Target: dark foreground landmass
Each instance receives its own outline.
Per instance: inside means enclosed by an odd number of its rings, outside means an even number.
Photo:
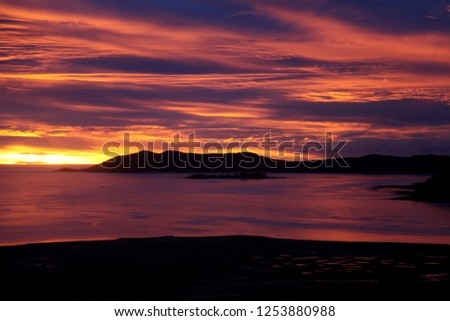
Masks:
[[[401,195],[392,199],[398,200],[407,200],[437,203],[450,203],[450,172],[435,175],[423,182],[409,185],[387,185],[377,186],[374,188],[386,188],[393,189],[396,194]]]
[[[450,173],[443,173],[441,174],[435,175],[423,182],[415,185],[413,187],[410,191],[406,191],[405,195],[399,199],[406,199],[418,201],[433,202],[439,202],[450,203]]]
[[[0,299],[5,300],[450,300],[449,261],[450,245],[327,242],[274,239],[255,237],[235,236],[226,237],[122,239],[111,241],[70,242],[0,247]]]

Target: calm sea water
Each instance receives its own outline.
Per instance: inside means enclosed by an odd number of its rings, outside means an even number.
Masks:
[[[274,237],[315,240],[380,241],[434,243],[450,244],[450,206],[404,201],[388,200],[393,194],[388,190],[374,190],[372,186],[386,184],[405,184],[423,181],[425,176],[390,175],[381,176],[363,175],[297,174],[283,174],[284,179],[262,180],[186,180],[183,174],[116,174],[94,173],[66,173],[54,172],[55,167],[0,166],[0,244],[20,244],[33,242],[163,236],[256,235]]]

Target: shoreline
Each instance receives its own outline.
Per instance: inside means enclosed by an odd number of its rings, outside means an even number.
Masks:
[[[44,243],[0,247],[0,284],[3,290],[1,300],[450,300],[450,295],[447,290],[449,285],[449,261],[450,245],[432,244],[351,242],[313,241],[268,238],[253,236],[221,236],[217,237],[171,237]]]
[[[309,243],[326,243],[349,244],[356,244],[363,245],[367,244],[374,245],[402,245],[409,246],[407,245],[416,246],[450,246],[450,243],[439,243],[417,242],[387,241],[356,241],[338,240],[316,239],[301,239],[277,237],[258,235],[235,234],[237,235],[213,235],[191,236],[161,235],[162,236],[135,237],[97,238],[75,239],[63,239],[51,240],[33,241],[21,243],[8,243],[0,244],[0,249],[5,248],[29,246],[50,245],[61,245],[73,243],[86,243],[109,242],[114,242],[128,240],[141,241],[161,239],[203,239],[226,238],[255,238],[273,240],[280,240]],[[436,203],[440,205],[442,203]]]

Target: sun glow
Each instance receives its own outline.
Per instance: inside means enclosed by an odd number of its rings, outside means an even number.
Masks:
[[[55,154],[51,153],[47,154],[37,153],[6,153],[4,154],[0,154],[0,164],[10,165],[43,164],[93,164],[101,162],[105,160],[105,158],[103,155],[91,154],[93,155],[85,154],[78,155],[62,154]]]

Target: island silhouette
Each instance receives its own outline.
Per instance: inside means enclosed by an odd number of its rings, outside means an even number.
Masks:
[[[373,154],[361,157],[351,157],[343,159],[330,159],[310,161],[290,161],[262,156],[258,154],[249,152],[204,154],[186,153],[178,151],[165,151],[160,153],[144,150],[137,153],[117,156],[99,164],[82,169],[61,168],[57,171],[69,172],[145,173],[166,172],[173,172],[192,173],[185,178],[194,179],[257,179],[280,178],[268,176],[264,173],[342,173],[365,174],[411,174],[434,175],[429,179],[419,184],[390,186],[377,186],[383,188],[397,188],[396,193],[402,195],[393,199],[450,203],[450,156],[434,155],[420,155],[408,157],[389,156]]]
[[[195,172],[210,173],[222,173],[231,172],[235,173],[250,172],[256,173],[287,172],[297,172],[304,173],[313,172],[330,173],[405,174],[427,174],[431,175],[450,171],[450,156],[432,155],[420,155],[408,157],[389,156],[373,154],[361,157],[352,157],[341,159],[330,159],[310,161],[290,161],[262,156],[258,154],[249,152],[229,153],[196,154],[177,151],[165,151],[160,153],[144,150],[137,153],[116,156],[99,164],[82,169],[76,170],[68,168],[63,168],[58,171],[107,172],[140,172],[144,173],[153,172],[182,172],[191,173]]]

